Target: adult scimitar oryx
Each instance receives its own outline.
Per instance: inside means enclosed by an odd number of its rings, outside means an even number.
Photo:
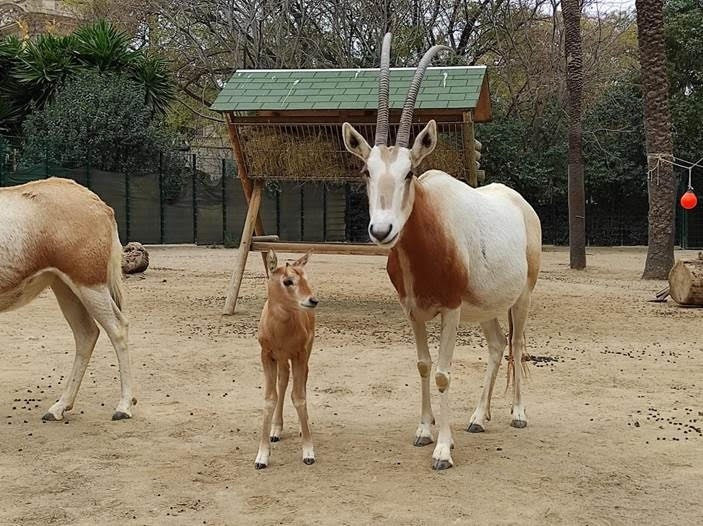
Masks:
[[[370,218],[369,235],[373,242],[390,248],[387,271],[415,335],[422,389],[422,411],[414,442],[417,447],[433,443],[432,427],[434,419],[430,401],[429,380],[432,364],[427,342],[426,322],[441,315],[441,334],[435,380],[440,396],[439,431],[432,464],[435,470],[453,467],[449,407],[450,369],[460,320],[480,323],[489,347],[489,358],[483,389],[478,406],[469,421],[468,432],[483,432],[490,417],[490,401],[497,373],[506,344],[510,343],[508,374],[513,386],[512,427],[523,428],[527,423],[521,388],[524,372],[521,366],[525,343],[524,333],[531,296],[539,273],[541,250],[541,224],[532,207],[515,191],[501,184],[491,184],[475,189],[444,172],[431,169],[416,178],[415,173],[423,160],[434,150],[438,140],[436,122],[432,119],[417,136],[412,147],[408,148],[415,103],[424,74],[432,59],[445,46],[434,46],[425,53],[417,68],[404,104],[394,146],[388,146],[390,33],[383,39],[379,86],[379,103],[375,142],[373,147],[348,123],[343,124],[343,138],[347,150],[364,161]],[[508,313],[509,333],[507,340],[497,319]]]
[[[104,328],[117,354],[121,381],[121,397],[112,418],[116,420],[130,418],[135,400],[132,395],[132,378],[128,353],[128,323],[123,313],[121,260],[122,252],[113,210],[91,191],[70,180],[50,178],[0,190],[0,312],[21,307],[30,302],[48,286],[53,290],[62,312],[73,332],[76,350],[73,368],[67,378],[64,393],[42,418],[51,421],[63,420],[65,412],[71,410],[99,334],[98,324]]]

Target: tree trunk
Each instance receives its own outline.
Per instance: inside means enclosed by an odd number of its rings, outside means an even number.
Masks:
[[[659,162],[659,158],[672,159],[671,115],[669,105],[669,84],[665,48],[663,20],[663,0],[636,0],[638,34],[641,74],[644,91],[644,102],[646,145],[648,160],[649,225],[648,230],[648,249],[643,279],[666,279],[674,263],[674,228],[676,189],[676,183],[671,164]]]
[[[572,269],[584,269],[586,265],[585,244],[586,240],[585,227],[585,205],[584,172],[582,152],[582,93],[583,87],[582,54],[580,24],[581,14],[579,0],[563,0],[562,5],[562,15],[564,20],[565,34],[566,75],[568,95],[569,129],[568,134],[568,192],[570,265]]]

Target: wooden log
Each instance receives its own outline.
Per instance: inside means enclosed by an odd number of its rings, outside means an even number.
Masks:
[[[253,242],[275,242],[279,241],[279,236],[277,235],[264,235],[258,236],[254,235],[252,239]]]
[[[389,249],[372,244],[329,243],[280,242],[255,242],[251,244],[251,251],[255,251],[264,253],[269,250],[273,250],[285,253],[299,253],[312,252],[318,254],[364,255],[388,255]]]
[[[251,246],[253,233],[261,202],[262,187],[261,182],[255,182],[248,208],[240,244],[234,269],[228,286],[225,305],[223,314],[228,315],[234,314],[249,251]]]
[[[703,254],[699,254],[699,259],[688,261],[680,261],[676,263],[670,272],[669,277],[670,296],[678,303],[684,305],[699,305],[703,306]]]

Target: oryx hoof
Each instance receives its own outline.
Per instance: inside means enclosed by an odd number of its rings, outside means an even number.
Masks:
[[[256,462],[255,465],[255,469],[258,470],[265,469],[267,466],[267,464],[258,462]]]
[[[315,458],[311,458],[309,457],[303,459],[303,463],[307,465],[311,465],[315,463]]]
[[[433,464],[432,466],[433,470],[438,470],[436,471],[444,470],[448,469],[453,467],[453,466],[452,462],[448,460],[434,459],[433,460]]]
[[[270,437],[270,442],[279,442],[280,440],[280,436],[272,435]]]
[[[525,428],[527,425],[527,421],[517,419],[513,419],[510,424],[511,427],[518,428]]]
[[[125,412],[121,411],[115,411],[112,416],[112,420],[115,421],[129,419],[131,418],[131,415]]]
[[[55,421],[60,421],[61,419],[62,418],[57,418],[53,413],[49,412],[47,412],[42,416],[42,420],[46,422]]]
[[[475,423],[471,423],[467,428],[467,432],[474,433],[481,433],[485,431],[483,427],[479,424]]]
[[[430,444],[433,443],[433,439],[431,437],[423,436],[416,436],[414,442],[414,446],[418,447],[422,447]]]

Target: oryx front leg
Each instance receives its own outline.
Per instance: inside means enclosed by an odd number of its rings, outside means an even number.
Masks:
[[[278,360],[277,385],[278,401],[274,412],[272,425],[270,433],[270,442],[278,442],[281,438],[283,423],[283,409],[287,387],[288,386],[290,369],[288,360]]]
[[[507,342],[497,318],[486,322],[481,324],[482,329],[486,338],[489,350],[488,363],[484,380],[484,384],[479,403],[475,411],[471,417],[467,431],[474,433],[485,431],[486,423],[491,420],[490,404],[498,370]]]
[[[434,417],[432,412],[430,394],[430,374],[432,366],[432,362],[428,346],[426,327],[425,322],[411,321],[415,337],[417,352],[417,366],[420,377],[421,385],[421,418],[415,436],[414,445],[419,447],[427,445],[433,442],[431,427],[434,423]]]
[[[293,378],[293,386],[291,396],[293,404],[298,414],[303,445],[303,461],[306,465],[310,465],[315,462],[315,458],[312,439],[308,421],[308,416],[306,400],[306,386],[308,375],[307,355],[292,360]]]
[[[262,433],[258,453],[255,462],[255,469],[261,469],[266,468],[269,462],[270,450],[270,445],[269,434],[271,427],[272,418],[278,399],[276,388],[276,373],[277,369],[276,362],[268,353],[262,352],[262,364],[264,372],[264,394],[265,398],[263,414],[263,422]]]
[[[460,308],[442,313],[440,345],[438,362],[435,377],[437,387],[440,392],[439,432],[436,446],[433,453],[433,469],[438,470],[448,469],[454,465],[451,456],[451,450],[453,446],[450,424],[449,390],[451,381],[450,371],[456,339],[457,330],[460,318]]]

